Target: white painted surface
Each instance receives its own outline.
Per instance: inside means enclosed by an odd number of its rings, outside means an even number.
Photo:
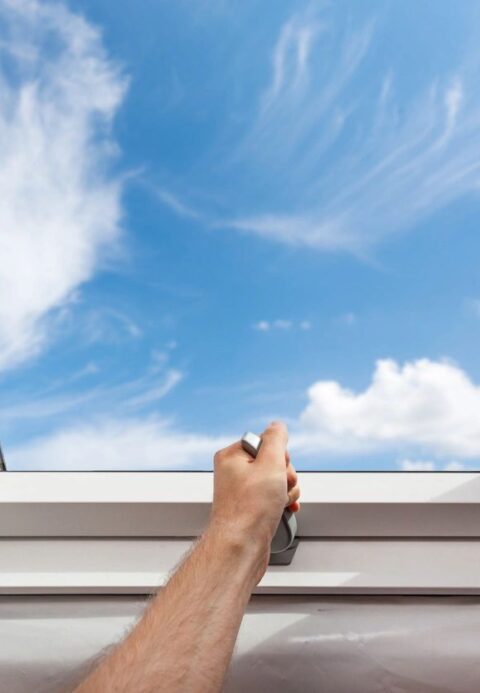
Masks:
[[[182,503],[191,502],[211,503],[214,473],[208,472],[8,472],[0,477],[0,502],[30,503],[45,502],[95,503],[101,501],[137,503],[142,502]],[[391,503],[437,503],[480,502],[480,473],[442,472],[431,473],[395,472],[300,472],[299,477],[303,502],[340,503],[382,503],[387,501]]]
[[[288,566],[270,566],[257,589],[258,593],[375,594],[437,594],[480,594],[480,542],[476,540],[331,540],[301,540],[292,564]],[[0,539],[0,594],[96,593],[118,594],[151,592],[164,582],[191,545],[190,540],[97,538],[41,539],[13,539]]]
[[[310,693],[321,691],[329,693],[473,693],[480,690],[480,601],[472,598],[343,598],[257,596],[253,599],[244,620],[225,693],[276,693],[280,691]],[[1,597],[0,602],[0,693],[64,693],[71,690],[95,657],[125,633],[145,605],[141,598],[111,597]]]
[[[162,472],[31,473],[9,472],[0,474],[0,536],[163,536],[180,537],[199,536],[207,521],[212,497],[212,474],[195,472],[172,473]],[[368,537],[383,536],[480,537],[480,473],[301,473],[302,509],[298,517],[299,535],[313,537]]]

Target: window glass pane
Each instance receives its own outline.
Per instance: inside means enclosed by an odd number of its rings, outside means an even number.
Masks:
[[[480,370],[479,191],[480,175],[479,4],[473,1],[405,0],[401,3],[346,0],[334,3],[233,1],[113,3],[109,0],[81,0],[75,3],[4,3],[0,5],[0,439],[8,469],[209,469],[213,451],[248,430],[259,431],[274,417],[289,422],[293,459],[301,470],[477,470],[480,457]]]

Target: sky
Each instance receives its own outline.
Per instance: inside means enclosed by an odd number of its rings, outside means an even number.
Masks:
[[[302,470],[462,471],[480,469],[480,233],[480,8],[474,0],[323,1],[127,0],[0,0],[0,440],[9,469],[211,469],[213,452],[250,430],[259,432],[274,418],[289,424],[292,460]]]

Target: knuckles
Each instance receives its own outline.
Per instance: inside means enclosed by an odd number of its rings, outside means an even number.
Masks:
[[[225,458],[226,453],[224,449],[222,449],[217,451],[214,455],[214,465],[216,466],[222,462]]]

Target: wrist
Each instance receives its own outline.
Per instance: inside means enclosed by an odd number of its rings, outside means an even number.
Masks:
[[[251,582],[250,591],[259,582],[267,567],[270,548],[270,543],[266,537],[262,539],[242,531],[239,527],[216,519],[211,519],[202,539],[210,548],[211,553],[219,558],[226,569],[231,569],[241,579],[246,580],[247,584]]]

